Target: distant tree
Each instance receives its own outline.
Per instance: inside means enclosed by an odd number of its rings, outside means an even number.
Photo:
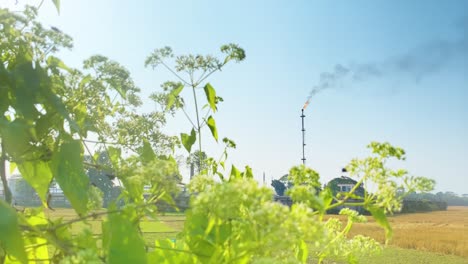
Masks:
[[[208,158],[205,152],[200,152],[196,151],[196,152],[190,154],[186,161],[192,171],[192,167],[199,173],[207,167],[207,158]]]
[[[468,206],[468,197],[466,197],[460,196],[453,192],[439,192],[435,194],[425,192],[419,193],[414,193],[416,192],[408,194],[405,198],[405,200],[420,201],[437,201],[446,202],[448,206]]]
[[[283,196],[286,189],[287,189],[285,185],[282,181],[276,179],[272,181],[271,186],[275,189],[276,193],[280,196]]]
[[[451,192],[444,192],[442,196],[442,200],[446,202],[450,206],[468,206],[468,198],[459,196],[455,193]]]

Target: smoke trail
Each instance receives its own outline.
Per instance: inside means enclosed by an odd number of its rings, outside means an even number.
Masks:
[[[318,93],[324,90],[333,87],[337,86],[337,82],[344,78],[350,71],[351,70],[339,64],[336,64],[333,72],[327,72],[321,73],[319,83],[313,87],[307,98],[307,100],[303,107],[304,111],[305,110],[309,103],[311,98]]]
[[[468,17],[458,24],[460,37],[454,41],[442,40],[435,40],[410,50],[404,54],[398,56],[392,57],[380,62],[356,64],[345,66],[338,64],[335,66],[333,71],[321,73],[318,84],[314,86],[308,96],[303,109],[307,107],[312,97],[324,90],[335,87],[349,76],[354,81],[359,81],[391,74],[403,74],[418,81],[428,75],[433,74],[439,71],[452,61],[459,59],[463,61],[468,61]]]

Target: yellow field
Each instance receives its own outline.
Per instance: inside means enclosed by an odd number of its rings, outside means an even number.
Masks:
[[[402,248],[412,249],[435,252],[445,254],[456,255],[468,258],[468,207],[449,207],[447,211],[399,215],[395,216],[389,218],[394,232],[390,245]],[[351,235],[361,234],[372,237],[380,242],[384,242],[384,233],[369,216],[369,222],[364,224],[356,224],[352,230]]]

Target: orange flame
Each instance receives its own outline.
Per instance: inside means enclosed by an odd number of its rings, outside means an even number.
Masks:
[[[310,100],[307,100],[302,109],[305,110],[309,104]]]

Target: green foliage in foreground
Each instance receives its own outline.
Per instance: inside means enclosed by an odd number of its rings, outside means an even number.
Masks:
[[[393,170],[385,166],[389,160],[404,160],[404,151],[389,144],[373,142],[369,146],[372,152],[368,158],[352,160],[347,169],[358,182],[351,191],[334,196],[330,189],[319,190],[319,173],[304,166],[292,167],[287,180],[293,184],[286,193],[295,201],[291,208],[272,201],[273,193],[269,188],[259,186],[253,179],[252,170],[247,166],[243,172],[232,165],[230,171],[226,170],[227,149],[236,147],[234,141],[224,138],[225,149],[220,160],[208,159],[190,185],[191,207],[183,229],[175,241],[158,239],[148,246],[145,242],[142,230],[144,219],[158,217],[156,203],[161,200],[173,205],[172,197],[177,191],[180,178],[176,161],[158,140],[165,137],[149,128],[144,115],[132,120],[139,124],[126,129],[122,126],[109,124],[109,119],[123,117],[124,124],[134,124],[125,118],[133,116],[126,109],[138,106],[137,89],[124,67],[101,56],[94,56],[85,62],[84,68],[88,73],[69,68],[59,59],[49,55],[60,47],[71,47],[71,38],[55,29],[44,29],[35,19],[37,9],[28,7],[23,15],[0,8],[0,126],[2,178],[6,191],[4,165],[7,160],[15,164],[27,182],[35,189],[42,201],[42,207],[17,210],[11,206],[11,196],[0,202],[0,263],[103,263],[306,263],[311,256],[319,262],[330,259],[354,263],[366,256],[380,250],[380,245],[369,237],[357,236],[348,240],[347,235],[354,223],[366,221],[365,217],[350,209],[343,209],[340,213],[349,219],[344,225],[336,219],[324,220],[325,211],[342,206],[361,206],[368,210],[391,238],[392,230],[385,215],[400,210],[402,196],[397,195],[397,190],[422,191],[432,190],[433,181],[420,177],[411,177],[405,170]],[[120,196],[112,201],[106,211],[93,211],[99,204],[101,192],[92,187],[86,174],[84,155],[89,149],[85,143],[88,133],[96,133],[101,140],[117,137],[117,146],[103,146],[109,158],[113,174],[123,186]],[[196,87],[210,75],[231,60],[240,61],[246,57],[244,51],[234,43],[220,47],[225,57],[223,61],[209,56],[180,56],[176,58],[176,72],[187,72],[192,79],[194,71],[201,71],[203,76],[189,83],[196,103]],[[58,183],[79,217],[71,219],[55,219],[45,217],[43,208],[48,207],[48,187],[53,179]],[[208,126],[214,139],[218,141],[218,132],[212,115],[202,122],[196,105],[197,117],[190,134],[182,134],[182,143],[189,152],[197,139],[201,154],[201,129],[204,124]],[[184,102],[180,94],[184,86],[170,84],[166,94],[156,98],[166,105],[165,113],[180,109]],[[209,110],[214,113],[222,100],[211,85],[207,83],[203,85]],[[165,65],[162,59],[173,56],[169,47],[155,51],[147,60],[147,65]],[[367,192],[362,198],[354,193],[361,184],[377,186],[376,192]],[[93,234],[91,220],[102,217],[102,234]],[[81,223],[83,228],[73,231],[73,224]],[[125,139],[133,144],[129,145],[122,143]]]

